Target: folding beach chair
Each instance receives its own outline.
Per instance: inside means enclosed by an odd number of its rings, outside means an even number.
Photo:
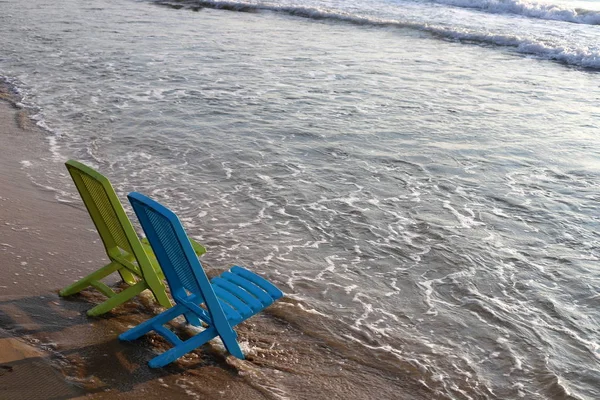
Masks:
[[[127,341],[134,340],[153,330],[175,346],[148,362],[151,368],[163,367],[219,335],[228,352],[240,359],[244,358],[233,327],[261,311],[284,295],[281,291],[268,281],[246,269],[236,266],[209,281],[196,255],[177,216],[164,206],[138,193],[130,193],[128,197],[144,231],[164,272],[176,305],[170,309],[120,335],[119,339]],[[198,319],[206,325],[206,329],[184,341],[163,325],[183,314],[189,322]]]
[[[59,292],[59,296],[68,296],[79,292],[91,285],[110,298],[87,312],[89,316],[98,316],[129,300],[146,289],[150,289],[159,304],[166,308],[171,307],[171,303],[166,293],[163,281],[164,276],[147,240],[140,240],[134,229],[108,179],[93,169],[71,159],[65,164],[96,227],[111,262],[107,265],[64,289]],[[100,280],[117,271],[123,280],[130,286],[117,294]],[[200,255],[206,252],[204,247],[192,241],[196,255]]]

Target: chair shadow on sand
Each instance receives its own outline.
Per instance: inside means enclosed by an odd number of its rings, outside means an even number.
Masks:
[[[194,354],[181,362],[158,369],[149,368],[147,363],[155,354],[154,349],[159,348],[163,350],[170,346],[160,336],[155,334],[131,344],[118,340],[118,334],[154,315],[143,303],[143,299],[125,304],[104,316],[89,318],[85,313],[90,304],[90,297],[99,296],[91,291],[85,291],[66,300],[54,294],[0,300],[0,340],[16,339],[33,350],[19,359],[11,359],[7,362],[0,357],[0,399],[10,399],[11,393],[27,393],[27,399],[54,399],[71,398],[78,394],[100,392],[115,390],[120,393],[132,391],[134,387],[142,383],[179,375],[208,366],[217,366],[221,372],[232,377],[237,375],[237,370],[226,362],[224,357],[206,345],[200,348],[201,356]],[[167,386],[163,383],[154,386]]]

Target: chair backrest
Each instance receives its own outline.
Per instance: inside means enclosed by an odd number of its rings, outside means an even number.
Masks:
[[[133,227],[108,179],[93,169],[77,161],[69,160],[65,164],[90,215],[102,240],[108,255],[115,257],[121,255],[121,250],[133,255],[136,259],[143,275],[144,266],[150,264],[146,254]]]
[[[136,214],[169,284],[173,298],[178,302],[185,300],[189,292],[198,296],[204,301],[210,317],[219,330],[222,326],[231,329],[210,282],[196,255],[183,227],[177,216],[170,210],[159,203],[139,193],[129,193],[128,198]]]

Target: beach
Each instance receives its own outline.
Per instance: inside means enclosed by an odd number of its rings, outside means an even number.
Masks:
[[[46,134],[35,126],[13,102],[0,101],[0,161],[1,165],[0,212],[0,263],[2,267],[0,299],[0,397],[4,400],[64,399],[71,398],[101,399],[220,398],[275,399],[282,398],[273,388],[283,384],[290,391],[284,398],[299,399],[401,398],[406,399],[426,398],[426,392],[410,377],[386,376],[374,371],[330,348],[325,340],[299,332],[291,323],[276,318],[277,308],[294,307],[287,299],[267,316],[257,316],[237,329],[247,354],[247,360],[241,361],[225,354],[218,344],[205,346],[166,368],[152,370],[146,364],[155,351],[164,350],[165,344],[156,336],[131,343],[120,343],[116,336],[136,323],[151,317],[158,310],[149,296],[118,308],[102,317],[89,319],[84,312],[102,300],[102,295],[92,290],[64,299],[57,295],[58,290],[107,262],[93,225],[82,205],[58,203],[51,193],[33,185],[28,174],[35,174],[22,165],[21,160],[49,156],[39,137]],[[302,317],[294,323],[303,324]],[[261,336],[252,335],[259,330]]]
[[[85,396],[213,398],[238,397],[284,399],[370,398],[592,400],[600,398],[599,264],[600,232],[599,61],[600,9],[596,0],[503,1],[471,0],[245,0],[241,1],[183,0],[31,0],[0,0],[0,79],[3,83],[0,189],[0,327],[7,342],[28,348],[11,350],[5,358],[35,361],[58,389]],[[125,196],[138,191],[175,211],[189,235],[208,249],[200,261],[210,277],[238,264],[270,280],[286,294],[282,299],[237,328],[246,361],[227,356],[217,340],[161,370],[150,370],[145,363],[167,346],[154,334],[128,344],[117,341],[117,335],[162,311],[147,293],[97,319],[84,314],[105,297],[93,289],[63,300],[56,292],[107,263],[102,244],[63,163],[72,158],[107,175],[136,229],[141,232]],[[14,369],[5,368],[0,378],[19,385]],[[194,332],[177,324],[171,328],[185,338]],[[105,283],[119,286],[116,276]]]
[[[16,108],[6,87],[0,89],[3,100],[0,104],[0,121],[2,140],[0,161],[2,165],[1,214],[1,239],[0,262],[2,266],[1,329],[0,363],[2,367],[0,397],[5,398],[50,398],[65,398],[83,393],[68,383],[59,371],[50,364],[51,353],[34,344],[40,340],[27,333],[40,331],[40,324],[22,308],[32,303],[40,304],[40,313],[44,313],[43,304],[57,303],[57,296],[51,289],[70,281],[62,275],[41,273],[51,266],[81,266],[72,253],[73,244],[80,245],[66,234],[65,229],[71,231],[78,226],[85,226],[83,215],[70,208],[58,205],[51,196],[35,188],[18,163],[26,155],[30,157],[42,154],[45,150],[35,146],[36,138],[30,137],[40,133],[28,122],[29,118]],[[83,254],[101,257],[101,253],[92,251],[93,246],[82,246]],[[94,236],[82,234],[88,240]]]

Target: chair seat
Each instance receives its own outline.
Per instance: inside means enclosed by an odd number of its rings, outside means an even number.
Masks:
[[[231,270],[225,272],[211,280],[216,295],[229,321],[235,325],[255,314],[261,311],[275,301],[283,296],[283,292],[260,276],[244,268],[235,265]]]

